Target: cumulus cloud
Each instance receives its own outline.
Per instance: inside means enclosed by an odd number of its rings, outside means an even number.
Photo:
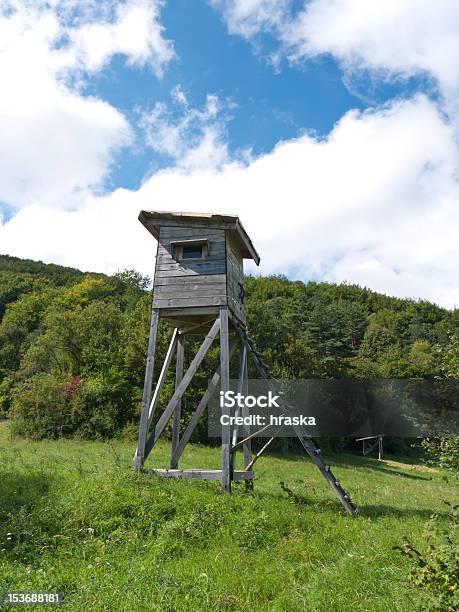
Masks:
[[[294,12],[292,1],[280,0],[212,0],[211,4],[221,12],[230,32],[251,40],[262,32],[269,32],[280,42],[280,51],[292,61],[299,61],[324,54],[331,54],[339,61],[345,70],[352,72],[368,71],[382,78],[404,78],[426,74],[434,78],[449,103],[454,103],[459,92],[459,3],[455,0],[443,0],[437,3],[430,0],[386,0],[382,2],[369,2],[365,0],[312,0],[304,3],[303,8]]]
[[[173,104],[169,106],[162,102],[156,103],[152,109],[139,109],[140,115],[139,126],[143,133],[147,145],[157,152],[167,156],[172,163],[183,170],[190,172],[209,167],[218,168],[230,162],[230,156],[228,148],[226,124],[231,117],[228,113],[235,106],[230,100],[222,101],[214,94],[207,94],[206,103],[202,109],[191,107],[184,91],[179,85],[170,92]]]
[[[237,34],[246,38],[250,38],[256,35],[263,29],[270,30],[274,30],[278,28],[288,19],[289,13],[288,6],[289,2],[278,0],[210,0],[210,4],[216,9],[222,12],[225,21],[231,34]]]
[[[114,153],[121,147],[129,143],[132,136],[130,127],[124,116],[115,108],[102,100],[85,95],[81,87],[88,73],[101,69],[115,53],[123,54],[130,63],[150,64],[158,74],[173,55],[171,44],[162,37],[162,28],[158,20],[160,2],[139,0],[123,3],[63,0],[42,1],[14,0],[0,5],[0,80],[2,91],[0,98],[0,200],[15,209],[40,203],[55,207],[76,207],[84,195],[99,187],[110,168]]]
[[[149,275],[153,269],[154,240],[136,220],[140,208],[229,212],[239,214],[262,256],[262,272],[288,273],[291,278],[357,282],[388,294],[431,299],[446,306],[459,305],[459,283],[456,272],[459,250],[457,235],[459,224],[459,156],[453,128],[426,97],[418,96],[410,100],[395,102],[381,109],[347,113],[326,138],[321,140],[309,135],[279,144],[273,151],[247,163],[229,163],[217,168],[211,165],[190,173],[177,166],[154,174],[138,191],[118,190],[108,196],[88,198],[80,211],[54,212],[40,208],[26,209],[0,227],[0,243],[6,250],[21,255],[108,272],[132,266]]]
[[[117,4],[114,19],[85,23],[79,27],[70,29],[69,34],[73,53],[74,61],[79,62],[87,69],[92,71],[99,70],[117,53],[126,56],[128,63],[142,65],[149,64],[158,76],[162,76],[163,68],[175,55],[171,41],[164,38],[164,29],[159,20],[160,8],[163,4],[157,0],[130,0],[130,2]]]

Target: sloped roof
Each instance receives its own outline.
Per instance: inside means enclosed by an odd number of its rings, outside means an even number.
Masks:
[[[159,211],[150,211],[142,210],[139,215],[139,220],[158,241],[160,226],[181,224],[185,225],[189,222],[196,226],[205,226],[219,227],[229,233],[239,246],[243,258],[249,259],[253,259],[258,266],[260,261],[260,257],[237,215],[187,212]]]

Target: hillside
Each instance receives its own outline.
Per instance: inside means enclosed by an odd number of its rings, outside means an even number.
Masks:
[[[0,272],[6,272],[21,273],[40,274],[61,280],[56,284],[64,284],[64,279],[68,279],[72,278],[81,277],[84,273],[78,269],[54,264],[46,264],[41,261],[17,258],[13,256],[0,254]]]
[[[345,484],[361,513],[350,519],[312,463],[289,442],[275,445],[256,465],[255,492],[249,493],[237,482],[232,496],[223,495],[215,482],[163,480],[131,470],[143,381],[151,299],[148,280],[131,270],[112,276],[84,274],[74,269],[0,257],[0,294],[3,303],[0,319],[0,418],[0,528],[0,591],[56,591],[66,595],[63,609],[138,610],[238,610],[271,609],[276,610],[407,611],[435,604],[437,610],[454,610],[456,596],[450,586],[457,581],[457,534],[453,506],[459,502],[454,472],[430,466],[402,440],[385,440],[385,462],[359,456],[351,440],[321,440],[337,478]],[[292,282],[283,277],[246,277],[246,306],[250,333],[276,377],[459,377],[459,314],[422,301],[394,299],[356,286]],[[217,468],[221,451],[209,445],[205,421],[195,429],[194,442],[186,448],[180,467]],[[186,423],[219,359],[217,346],[210,351],[182,404],[182,426]],[[161,324],[158,334],[159,359],[164,355],[172,331]],[[155,462],[166,465],[171,451],[162,439],[155,449]],[[444,465],[457,465],[457,444],[439,456]],[[415,573],[416,562],[408,557],[411,545],[420,553],[423,573]],[[186,343],[188,360],[195,348],[191,339]],[[426,524],[434,512],[438,518]]]
[[[14,432],[36,438],[66,436],[106,438],[116,435],[137,421],[142,390],[150,308],[149,280],[131,270],[111,276],[84,273],[71,268],[0,256],[0,415],[11,418]],[[250,333],[275,376],[289,378],[356,378],[453,376],[458,367],[459,310],[449,311],[425,301],[406,300],[385,296],[354,285],[292,282],[282,276],[246,278],[246,309]],[[184,422],[216,364],[216,349],[210,351],[196,380],[185,396],[183,414]],[[161,325],[158,338],[159,358],[166,350],[171,330]],[[196,440],[206,441],[204,425],[196,430]],[[189,356],[194,352],[192,340],[187,350]]]

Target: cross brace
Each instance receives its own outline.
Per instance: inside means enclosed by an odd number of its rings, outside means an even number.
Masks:
[[[186,372],[182,375],[183,359],[183,340],[175,329],[153,398],[150,403],[150,396],[157,328],[159,313],[154,308],[152,315],[143,405],[138,445],[133,464],[136,470],[140,470],[171,416],[174,415],[175,427],[172,450],[170,470],[149,470],[161,476],[176,478],[195,478],[220,480],[224,489],[230,493],[232,480],[246,480],[247,484],[251,485],[253,478],[252,466],[271,443],[272,437],[252,459],[250,440],[261,432],[245,436],[243,440],[237,442],[237,430],[233,431],[232,437],[229,426],[222,429],[222,470],[182,470],[177,468],[178,461],[200,417],[217,388],[227,389],[229,384],[229,361],[238,344],[242,344],[238,390],[245,390],[247,382],[247,372],[246,357],[250,354],[260,375],[267,380],[273,392],[278,394],[278,382],[273,378],[245,328],[237,320],[233,319],[233,324],[240,338],[239,342],[229,342],[228,327],[228,313],[226,309],[222,309]],[[217,334],[220,334],[221,362],[181,439],[179,435],[180,401]],[[303,447],[329,484],[348,513],[353,516],[359,511],[333,474],[321,455],[321,451],[310,436],[305,436],[300,428],[295,427],[295,431]],[[148,432],[173,355],[180,346],[176,371],[176,389],[148,439]],[[235,471],[235,452],[241,445],[244,449],[244,471]],[[288,413],[292,410],[287,404],[284,409]],[[244,428],[244,433],[248,434],[248,430]]]

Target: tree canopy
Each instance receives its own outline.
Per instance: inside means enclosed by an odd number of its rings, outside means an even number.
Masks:
[[[80,272],[74,269],[0,255],[0,415],[11,418],[15,432],[38,437],[71,435],[107,437],[118,433],[137,420],[141,400],[151,304],[150,280],[130,269],[110,276]],[[301,378],[429,378],[459,375],[459,311],[445,309],[425,301],[389,297],[355,285],[289,281],[285,276],[248,277],[246,281],[246,307],[249,330],[265,360],[276,377]],[[184,402],[184,421],[216,365],[218,347],[209,352],[199,375]],[[158,339],[159,361],[166,351],[171,331],[167,326],[161,324]],[[188,341],[187,354],[192,355],[194,339]]]

